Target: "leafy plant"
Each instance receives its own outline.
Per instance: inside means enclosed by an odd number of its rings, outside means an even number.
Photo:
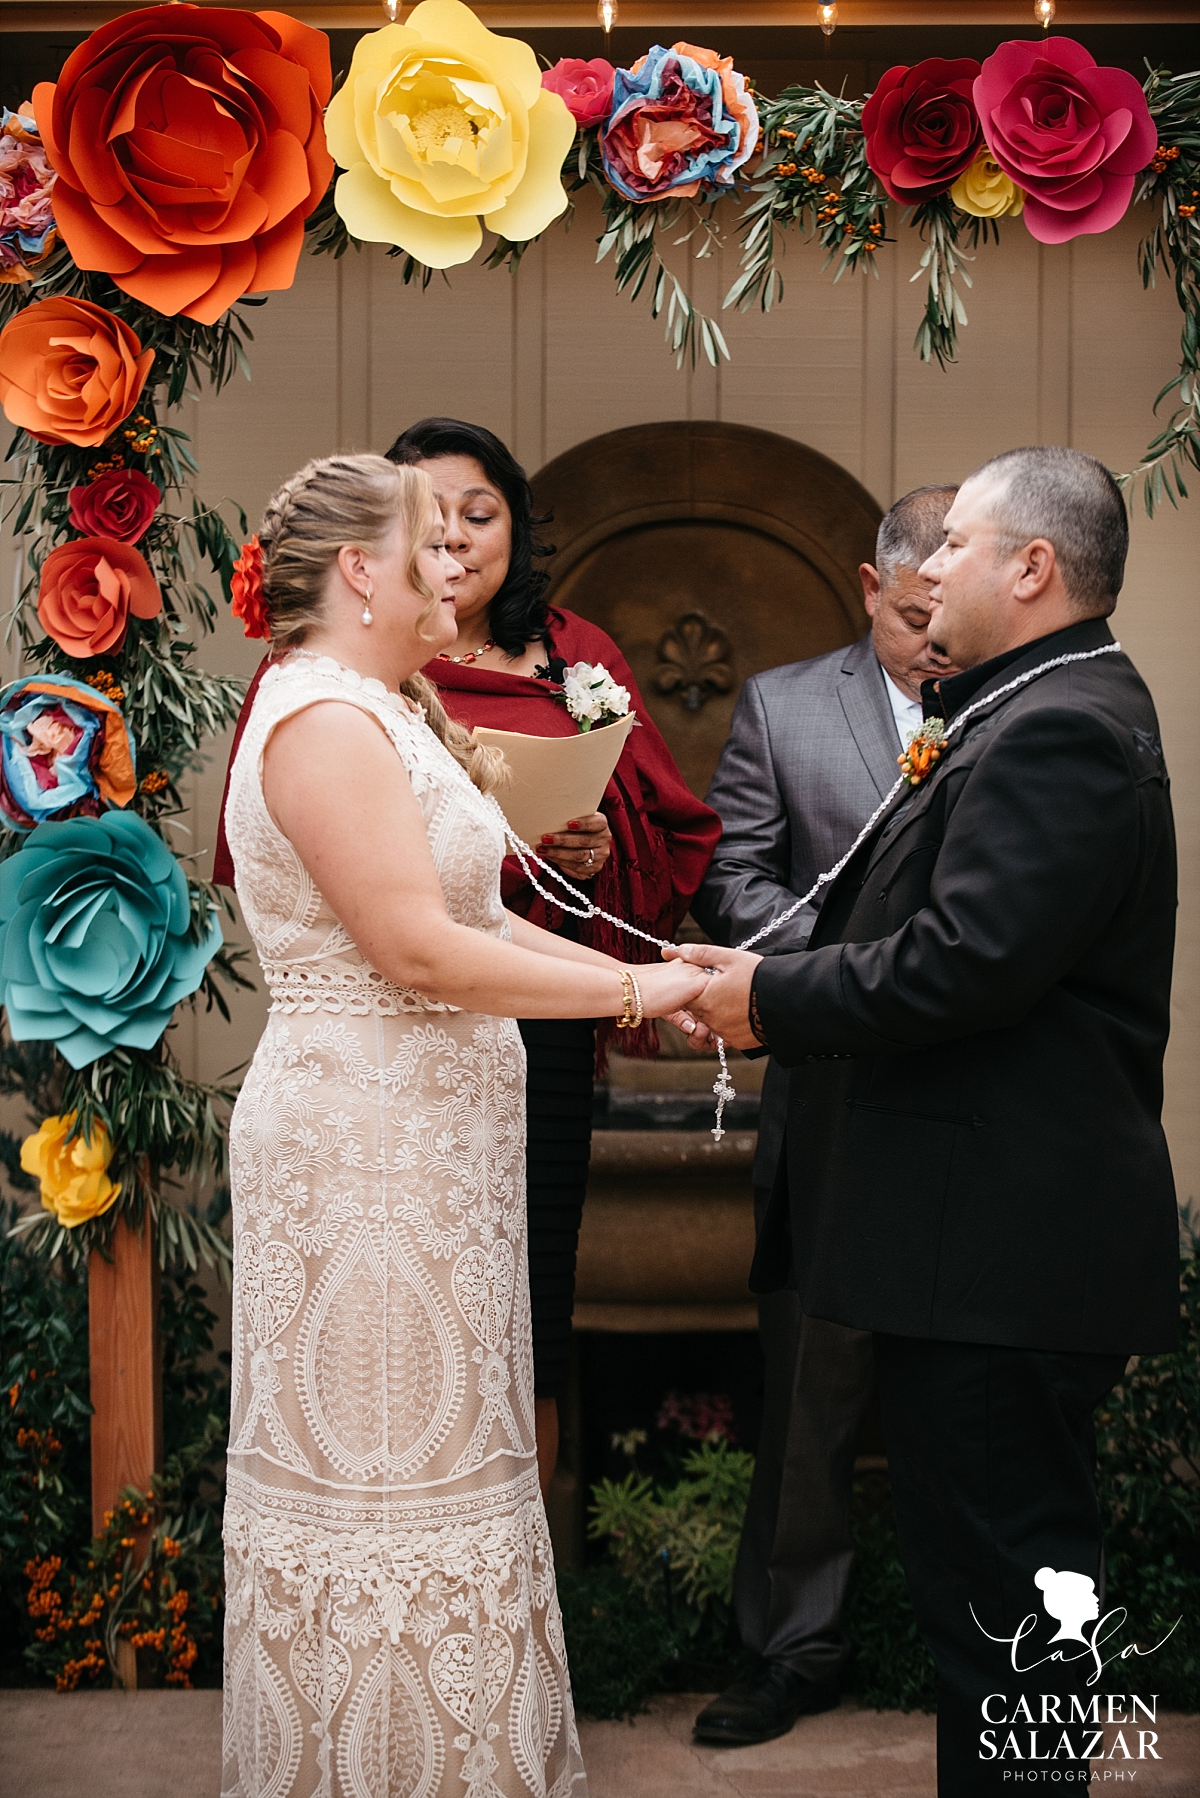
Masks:
[[[646,1605],[637,1589],[609,1563],[579,1571],[560,1570],[557,1581],[574,1701],[578,1710],[598,1718],[620,1718],[644,1710],[647,1699],[671,1684],[667,1674],[680,1655],[676,1633],[661,1610]]]
[[[1183,473],[1188,466],[1200,467],[1200,217],[1200,72],[1174,76],[1162,68],[1152,71],[1145,85],[1149,109],[1159,132],[1159,147],[1148,170],[1143,175],[1135,198],[1154,204],[1158,218],[1140,247],[1139,262],[1144,287],[1154,287],[1159,266],[1173,274],[1177,301],[1183,314],[1179,373],[1161,389],[1154,403],[1155,413],[1170,393],[1178,399],[1167,426],[1151,441],[1137,467],[1116,477],[1123,490],[1142,480],[1144,508],[1150,517],[1164,497],[1177,506],[1177,497],[1188,496]]]
[[[706,1441],[683,1459],[683,1477],[673,1486],[661,1487],[633,1470],[620,1482],[605,1480],[594,1488],[588,1533],[593,1540],[607,1540],[612,1562],[636,1592],[665,1613],[668,1621],[691,1646],[719,1650],[727,1644],[732,1617],[733,1573],[753,1469],[753,1456],[722,1441]]]
[[[1200,1265],[1193,1239],[1181,1269],[1181,1343],[1174,1354],[1138,1359],[1097,1416],[1099,1487],[1105,1536],[1108,1587],[1105,1610],[1124,1605],[1140,1646],[1163,1644],[1148,1663],[1164,1705],[1194,1710],[1200,1685]]]
[[[228,1369],[212,1353],[213,1314],[201,1286],[183,1273],[164,1274],[160,1309],[166,1473],[149,1494],[128,1492],[100,1537],[89,1543],[91,1518],[87,1287],[69,1261],[49,1262],[24,1239],[6,1233],[0,1240],[0,1541],[0,1681],[9,1684],[50,1677],[64,1688],[108,1680],[120,1641],[130,1641],[139,1659],[139,1683],[219,1683],[220,1649],[222,1460],[228,1428]]]

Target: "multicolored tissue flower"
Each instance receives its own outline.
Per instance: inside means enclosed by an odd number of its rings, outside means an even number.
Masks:
[[[744,77],[733,70],[732,58],[719,58],[710,50],[680,42],[667,49],[656,45],[629,70],[616,70],[611,114],[600,138],[605,174],[612,185],[629,200],[640,202],[698,195],[702,188],[712,195],[733,187],[737,172],[752,155],[759,138],[759,118]]]
[[[48,163],[32,111],[32,104],[27,102],[18,113],[5,108],[0,119],[0,283],[26,282],[32,279],[32,270],[53,251],[57,242],[52,197],[56,176]]]
[[[188,885],[181,866],[153,830],[135,812],[111,811],[99,816],[40,824],[17,852],[0,863],[0,992],[13,1042],[49,1040],[76,1070],[117,1046],[151,1050],[162,1037],[177,1003],[195,992],[223,936],[214,912],[198,938],[193,929]]]
[[[106,806],[125,807],[133,798],[137,788],[134,742],[118,705],[85,682],[66,675],[22,678],[0,691],[0,820],[10,828],[24,833],[44,822],[83,814],[96,815]]]

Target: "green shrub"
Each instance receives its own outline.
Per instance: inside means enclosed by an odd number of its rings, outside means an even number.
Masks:
[[[1200,1264],[1193,1239],[1181,1269],[1181,1341],[1175,1354],[1139,1358],[1097,1415],[1098,1485],[1105,1531],[1107,1572],[1106,1611],[1125,1606],[1134,1638],[1143,1648],[1164,1643],[1144,1664],[1144,1678],[1152,1677],[1163,1707],[1196,1710],[1200,1700],[1200,1302]]]
[[[919,1633],[903,1567],[886,1472],[873,1472],[855,1481],[852,1505],[852,1524],[855,1558],[841,1624],[852,1651],[844,1682],[863,1704],[879,1710],[936,1710],[937,1678],[933,1661]]]
[[[212,1356],[213,1314],[198,1283],[185,1274],[164,1274],[160,1312],[163,1370],[165,1472],[150,1495],[129,1493],[101,1537],[91,1540],[87,1277],[36,1252],[26,1236],[10,1236],[16,1208],[0,1221],[0,1676],[5,1685],[50,1678],[64,1688],[110,1678],[109,1659],[118,1637],[137,1640],[140,1683],[219,1684],[220,1650],[222,1461],[228,1429],[228,1373]]]
[[[598,1718],[619,1718],[643,1711],[648,1697],[667,1688],[669,1670],[678,1657],[677,1636],[659,1607],[646,1604],[640,1593],[613,1566],[606,1564],[578,1571],[561,1570],[557,1578],[574,1700],[578,1710]]]

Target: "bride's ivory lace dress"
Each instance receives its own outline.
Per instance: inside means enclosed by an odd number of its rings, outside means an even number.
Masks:
[[[264,678],[232,775],[227,816],[239,898],[273,999],[268,1023],[236,1105],[230,1136],[234,1225],[233,1397],[225,1526],[227,1589],[223,1792],[227,1798],[577,1798],[586,1794],[534,1447],[532,1367],[525,1243],[523,1051],[515,1023],[433,1003],[384,979],[361,958],[266,811],[260,782],[263,746],[280,720],[317,700],[348,700],[378,720],[402,759],[420,806],[449,911],[459,924],[506,937],[498,884],[504,842],[496,810],[405,702],[329,660],[295,654]]]

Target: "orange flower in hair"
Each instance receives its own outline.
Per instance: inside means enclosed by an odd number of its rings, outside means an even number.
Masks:
[[[256,533],[244,547],[235,563],[231,582],[233,615],[243,621],[244,633],[247,638],[269,639],[271,632],[263,586],[263,553]]]

